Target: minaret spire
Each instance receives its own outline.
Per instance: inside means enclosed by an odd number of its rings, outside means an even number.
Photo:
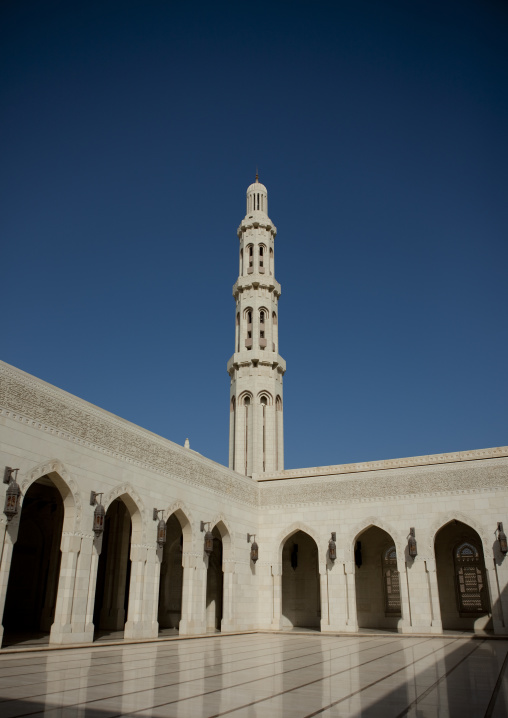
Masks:
[[[240,245],[240,258],[239,276],[233,288],[236,305],[235,326],[235,352],[226,366],[231,379],[230,400],[230,436],[229,467],[241,473],[250,475],[283,470],[283,429],[282,378],[286,368],[284,361],[278,352],[278,300],[282,291],[274,275],[274,243],[277,230],[268,216],[267,188],[260,183],[256,167],[256,181],[247,188],[246,214],[238,229]]]

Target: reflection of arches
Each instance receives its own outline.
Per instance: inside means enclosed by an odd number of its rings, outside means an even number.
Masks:
[[[359,627],[384,629],[397,628],[402,617],[401,606],[400,579],[397,563],[398,556],[394,537],[385,530],[371,523],[356,535],[353,545],[354,551],[357,618]]]
[[[469,525],[457,520],[453,519],[440,528],[435,535],[434,542],[438,589],[443,629],[462,630],[488,629],[492,627],[490,608],[491,604],[487,581],[482,541],[477,531]]]
[[[65,511],[61,488],[66,498],[74,505],[69,489],[63,480],[52,471],[52,478],[48,475],[42,476],[31,483],[24,496],[21,511],[17,540],[14,546],[7,590],[3,622],[8,642],[9,634],[48,632],[54,621],[60,570],[61,553],[60,547]],[[55,483],[55,478],[59,485],[58,489]]]
[[[291,533],[284,543],[282,549],[282,628],[297,627],[320,629],[321,610],[318,550],[317,542],[307,533],[300,530]]]

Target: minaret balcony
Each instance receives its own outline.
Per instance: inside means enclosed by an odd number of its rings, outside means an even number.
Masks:
[[[254,273],[249,276],[240,276],[233,287],[233,295],[236,300],[240,292],[254,288],[262,288],[274,293],[277,298],[281,295],[281,286],[272,275],[262,275],[258,273]]]
[[[247,366],[251,364],[257,364],[266,366],[270,366],[281,374],[284,374],[286,370],[286,362],[280,355],[275,352],[268,352],[264,350],[259,350],[253,349],[234,353],[227,363],[227,370],[230,375],[233,369],[237,369],[241,366]]]

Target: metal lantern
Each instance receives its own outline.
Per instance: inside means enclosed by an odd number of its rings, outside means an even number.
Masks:
[[[337,556],[336,547],[336,532],[332,532],[331,537],[328,544],[328,551],[329,559],[333,562],[335,561]]]
[[[208,530],[205,534],[204,541],[204,549],[205,553],[209,556],[212,554],[213,550],[213,536],[212,531]]]
[[[157,528],[157,543],[160,549],[165,545],[166,541],[166,534],[167,530],[165,521],[162,519],[160,519]]]
[[[103,504],[98,503],[95,507],[94,512],[93,526],[93,530],[97,538],[103,533],[104,529],[105,514],[106,514]]]
[[[9,521],[17,514],[18,510],[19,498],[21,494],[20,488],[15,479],[13,479],[10,483],[7,489],[6,493],[4,509],[4,513]]]
[[[503,529],[503,523],[498,521],[498,538],[499,546],[501,553],[506,554],[508,553],[508,542],[507,537]]]
[[[415,537],[415,531],[414,527],[410,527],[410,532],[408,538],[408,552],[410,557],[414,559],[417,555],[417,543]]]
[[[250,555],[250,559],[254,564],[257,562],[258,558],[258,545],[255,540],[256,536],[248,533],[247,536],[247,540],[249,544],[252,537],[254,540],[251,546]]]

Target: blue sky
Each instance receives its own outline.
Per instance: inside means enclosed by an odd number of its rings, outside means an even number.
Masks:
[[[2,359],[68,391],[180,444],[189,436],[192,448],[222,463],[227,463],[229,381],[225,365],[234,348],[234,302],[230,291],[238,273],[237,227],[245,213],[245,191],[257,167],[268,189],[270,216],[277,226],[276,275],[283,289],[280,305],[280,352],[287,362],[284,390],[285,467],[323,465],[480,448],[507,444],[508,178],[508,6],[503,2],[364,1],[239,3],[161,2],[17,2],[0,4],[1,122]]]

